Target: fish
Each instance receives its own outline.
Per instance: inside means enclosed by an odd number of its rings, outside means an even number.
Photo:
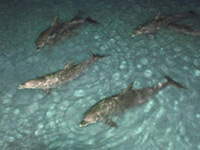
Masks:
[[[171,85],[175,86],[175,87],[187,89],[179,83],[175,81],[168,76],[165,76],[165,78],[168,81],[164,83],[160,82],[158,84],[151,87],[144,88],[142,89],[138,89],[134,90],[133,87],[133,81],[122,93],[107,97],[105,98],[96,103],[92,106],[85,112],[83,116],[83,120],[80,122],[79,127],[84,127],[97,122],[100,121],[112,127],[118,127],[118,125],[116,122],[112,121],[111,116],[116,115],[123,113],[128,109],[141,104],[145,103],[151,97],[168,86]]]
[[[77,14],[74,18],[67,22],[59,23],[58,20],[58,16],[55,16],[52,22],[50,27],[40,33],[38,38],[36,39],[36,43],[37,49],[39,52],[41,48],[48,44],[52,45],[53,44],[59,41],[64,41],[66,38],[71,36],[75,34],[74,30],[76,29],[82,24],[86,23],[86,22],[94,24],[98,24],[98,22],[94,20],[90,17],[85,17],[87,18],[83,19],[80,17],[80,14]]]
[[[72,60],[71,60],[68,62],[66,64],[63,69],[59,70],[59,71],[48,74],[44,76],[39,77],[28,81],[20,85],[19,85],[18,89],[20,90],[23,89],[40,89],[45,90],[48,94],[50,90],[59,86],[60,85],[65,84],[79,76],[87,66],[93,63],[99,59],[109,56],[110,55],[101,55],[90,53],[92,54],[92,58],[87,59],[81,63],[76,65],[72,65]]]
[[[195,29],[193,25],[187,25],[189,26],[185,25],[181,25],[173,23],[169,23],[171,24],[168,24],[168,28],[172,29],[178,32],[190,35],[199,36],[200,35],[200,31],[196,29]]]
[[[187,12],[186,12],[173,15],[165,16],[162,15],[161,12],[158,13],[154,19],[148,22],[138,26],[134,31],[132,35],[132,37],[135,37],[136,35],[149,34],[154,35],[156,32],[157,31],[161,29],[161,27],[168,27],[169,25],[170,24],[175,22],[176,21],[180,20],[194,17],[198,16],[195,12],[191,11]]]

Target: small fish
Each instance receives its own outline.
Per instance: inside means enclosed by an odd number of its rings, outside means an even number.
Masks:
[[[162,16],[161,12],[158,13],[154,19],[149,22],[145,23],[146,24],[141,25],[135,29],[132,35],[132,37],[135,37],[136,35],[147,34],[152,34],[154,35],[156,31],[160,30],[161,27],[168,27],[168,25],[174,22],[179,20],[184,19],[195,17],[198,15],[196,14],[192,11],[189,12],[187,12],[173,15],[169,16]]]
[[[107,55],[101,55],[93,54],[92,52],[92,58],[87,59],[81,63],[76,65],[71,65],[72,61],[70,61],[65,65],[63,69],[53,73],[34,79],[28,81],[21,85],[20,84],[18,89],[41,89],[47,91],[45,92],[49,92],[49,90],[55,88],[60,85],[63,84],[64,84],[74,79],[79,76],[82,71],[89,65],[96,61],[96,60],[109,56]]]
[[[179,88],[186,88],[174,80],[172,80],[169,76],[165,76],[168,82],[164,83],[159,82],[158,84],[154,86],[141,89],[135,90],[132,89],[133,83],[130,84],[122,93],[109,97],[106,98],[98,102],[89,108],[85,113],[83,119],[80,124],[79,127],[83,127],[97,122],[97,121],[101,121],[112,127],[118,127],[117,123],[116,123],[110,119],[111,116],[116,115],[120,113],[124,113],[125,111],[126,110],[135,106],[141,104],[145,102],[151,97],[157,93],[161,90],[170,85],[172,85]]]
[[[94,20],[90,17],[85,18],[87,19],[82,19],[80,16],[80,14],[77,14],[72,20],[68,22],[58,23],[58,16],[55,16],[55,17],[50,27],[45,30],[44,31],[40,33],[39,37],[36,39],[36,43],[37,49],[38,51],[47,44],[53,44],[57,42],[58,41],[64,41],[66,38],[71,36],[74,35],[74,31],[78,26],[87,22],[90,23],[94,24],[98,24],[98,22]]]

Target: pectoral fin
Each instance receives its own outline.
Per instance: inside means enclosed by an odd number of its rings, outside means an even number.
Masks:
[[[72,61],[71,59],[68,63],[67,61],[67,63],[64,67],[64,71],[66,69],[69,69],[71,65]]]
[[[58,16],[55,16],[53,21],[52,22],[51,27],[52,27],[58,24],[57,20],[58,18]]]
[[[112,127],[116,127],[117,128],[118,127],[117,123],[116,123],[110,119],[109,118],[105,118],[103,121],[103,122]]]
[[[46,89],[44,90],[47,95],[49,95],[51,93],[51,89]]]
[[[125,88],[121,94],[128,93],[126,92],[132,91],[133,86],[133,82],[131,82],[131,83],[126,89]]]
[[[162,15],[160,11],[156,16],[154,20],[158,20],[162,18]]]

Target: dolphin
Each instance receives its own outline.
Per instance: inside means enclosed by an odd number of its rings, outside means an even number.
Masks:
[[[97,122],[97,121],[101,121],[112,127],[118,127],[117,123],[113,121],[110,117],[118,114],[123,113],[128,109],[133,107],[134,106],[141,104],[145,102],[151,97],[163,89],[170,85],[172,85],[179,88],[186,88],[179,83],[173,80],[168,76],[164,76],[167,80],[167,82],[163,83],[159,82],[158,84],[154,86],[141,89],[134,90],[132,89],[133,85],[133,83],[130,84],[122,93],[112,96],[103,99],[96,103],[87,110],[84,114],[84,115],[83,119],[79,125],[79,127],[83,127]]]
[[[53,21],[50,27],[40,33],[39,37],[36,39],[36,43],[37,49],[38,51],[47,44],[53,44],[59,41],[64,41],[66,38],[71,36],[74,35],[74,31],[78,26],[87,22],[90,23],[94,24],[98,24],[98,22],[94,20],[90,17],[86,17],[86,19],[82,19],[80,16],[80,14],[77,14],[71,21],[60,23],[58,23],[58,16],[55,16]]]
[[[93,54],[92,52],[92,58],[87,59],[81,63],[76,65],[71,65],[72,63],[72,61],[67,62],[63,69],[53,73],[48,74],[44,76],[33,79],[28,81],[23,84],[19,85],[18,89],[41,89],[46,91],[47,92],[51,91],[49,90],[55,88],[72,80],[79,76],[82,71],[89,65],[93,63],[97,60],[107,56],[109,55],[101,55]]]
[[[179,20],[184,19],[195,17],[198,15],[193,12],[194,11],[188,11],[190,12],[181,13],[173,15],[165,16],[162,15],[161,12],[158,13],[154,19],[137,27],[134,31],[132,35],[132,37],[135,37],[137,35],[146,34],[150,34],[154,35],[156,31],[160,30],[162,26],[163,27],[168,27],[170,23],[171,24],[174,23],[174,22]]]

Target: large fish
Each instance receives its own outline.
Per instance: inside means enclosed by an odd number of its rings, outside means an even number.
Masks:
[[[195,17],[198,15],[191,11],[189,12],[187,12],[173,15],[167,16],[162,16],[160,12],[157,15],[154,19],[144,24],[137,27],[134,31],[132,35],[132,37],[135,37],[136,35],[147,34],[156,34],[154,33],[162,28],[160,27],[168,27],[168,25],[174,23],[174,22],[179,20],[184,19]]]
[[[87,22],[95,24],[99,23],[98,22],[94,20],[90,17],[85,18],[87,19],[82,19],[80,16],[80,14],[77,14],[72,20],[68,22],[58,23],[57,18],[58,20],[58,16],[55,16],[55,17],[50,27],[45,30],[42,32],[41,32],[39,36],[36,40],[37,50],[39,50],[47,44],[53,44],[58,41],[64,41],[66,38],[71,36],[74,35],[75,32],[73,31],[80,25]]]
[[[98,102],[89,108],[85,113],[83,119],[80,124],[79,126],[82,127],[86,126],[89,124],[95,123],[98,121],[102,121],[107,124],[111,126],[115,127],[119,126],[115,122],[111,120],[110,116],[116,115],[120,113],[124,113],[128,108],[132,108],[134,106],[141,104],[145,102],[151,97],[161,90],[168,86],[168,85],[172,85],[177,87],[180,88],[185,88],[185,87],[173,80],[168,76],[164,76],[167,80],[167,82],[163,83],[159,82],[158,84],[154,86],[141,89],[135,90],[132,89],[133,83],[130,84],[122,93],[109,97],[106,98]]]
[[[46,76],[39,77],[35,79],[30,80],[21,85],[20,84],[18,89],[41,89],[46,91],[49,92],[49,90],[55,88],[60,85],[68,82],[79,76],[80,74],[86,67],[94,62],[99,59],[108,56],[106,55],[98,55],[92,54],[92,58],[87,59],[81,63],[76,65],[71,65],[72,61],[70,61],[65,65],[63,69],[53,73],[45,75]]]

